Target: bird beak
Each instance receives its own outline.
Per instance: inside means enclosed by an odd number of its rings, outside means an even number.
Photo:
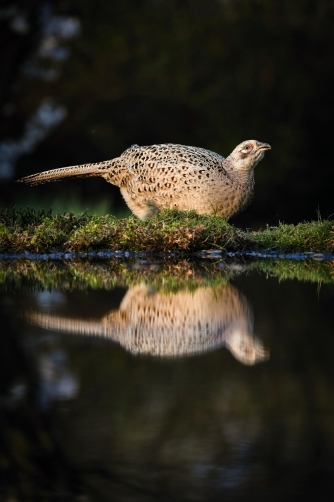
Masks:
[[[265,143],[260,143],[260,145],[258,149],[263,151],[270,150],[271,150],[271,146],[269,144]]]

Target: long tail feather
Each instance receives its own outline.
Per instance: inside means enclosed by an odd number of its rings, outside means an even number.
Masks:
[[[65,167],[34,174],[22,178],[16,181],[19,182],[23,182],[32,185],[43,184],[43,183],[59,181],[65,178],[77,177],[98,176],[104,176],[107,174],[107,170],[113,165],[116,159],[112,159],[104,162]]]

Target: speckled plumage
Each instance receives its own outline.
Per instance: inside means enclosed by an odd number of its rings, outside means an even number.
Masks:
[[[62,317],[36,312],[27,312],[25,316],[28,321],[43,328],[76,334],[101,336],[117,342],[133,354],[146,354],[163,357],[191,355],[217,349],[224,346],[243,364],[252,365],[270,357],[261,342],[253,334],[253,323],[252,314],[247,301],[232,285],[228,284],[214,288],[200,287],[193,292],[181,291],[175,294],[166,294],[145,285],[138,285],[129,289],[122,301],[119,310],[111,312],[100,320],[87,320]]]
[[[263,157],[265,151],[270,149],[270,145],[252,139],[239,144],[226,159],[219,154],[201,148],[174,144],[163,144],[148,146],[133,145],[117,158],[99,163],[61,168],[28,176],[19,180],[33,185],[62,179],[68,177],[100,176],[110,183],[120,187],[121,192],[129,208],[141,219],[151,218],[162,208],[177,208],[181,210],[195,210],[201,214],[216,214],[227,219],[244,209],[252,200],[254,192],[254,168]]]

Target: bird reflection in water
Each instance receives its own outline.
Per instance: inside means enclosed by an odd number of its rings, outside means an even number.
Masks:
[[[25,317],[30,323],[48,329],[75,334],[102,336],[118,343],[133,354],[148,354],[153,356],[168,357],[184,356],[208,352],[225,346],[237,360],[246,365],[252,365],[269,358],[269,352],[265,350],[261,341],[253,335],[253,316],[246,298],[234,287],[229,284],[214,287],[200,287],[193,291],[182,290],[176,293],[169,293],[158,291],[147,285],[141,284],[130,288],[125,295],[118,310],[113,311],[100,320],[86,320],[50,315],[34,311],[26,313]]]

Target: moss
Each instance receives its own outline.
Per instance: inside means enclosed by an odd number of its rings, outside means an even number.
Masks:
[[[85,214],[76,216],[71,213],[62,215],[54,215],[48,214],[38,218],[33,210],[22,211],[13,210],[0,212],[0,219],[6,230],[0,236],[0,252],[17,252],[21,251],[44,252],[59,250],[76,251],[100,249],[140,251],[193,251],[210,248],[236,250],[244,247],[253,239],[220,218],[216,217],[200,216],[193,212],[181,212],[173,210],[164,211],[156,218],[147,222],[141,221],[134,217],[118,220],[112,216],[89,216]]]
[[[89,216],[85,213],[77,216],[71,213],[61,215],[43,211],[11,209],[13,210],[0,210],[0,252],[19,252],[86,251],[103,249],[154,252],[176,252],[186,253],[210,249],[229,251],[240,251],[252,249],[277,250],[284,252],[334,252],[334,221],[321,221],[291,225],[281,224],[277,227],[269,228],[259,232],[241,231],[217,216],[199,215],[192,211],[182,212],[175,210],[166,210],[150,221],[144,222],[132,216],[128,218],[119,220],[112,216]]]

